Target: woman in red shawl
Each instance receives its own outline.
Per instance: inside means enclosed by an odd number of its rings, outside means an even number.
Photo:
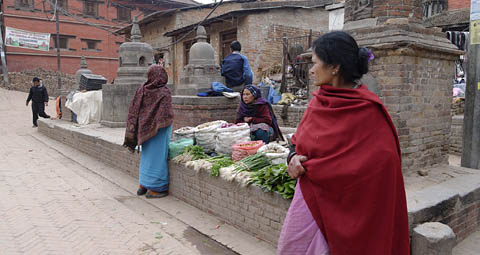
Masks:
[[[139,188],[136,195],[142,195],[146,194],[146,198],[160,198],[168,195],[169,174],[168,173],[168,145],[170,140],[173,118],[172,102],[170,89],[165,86],[168,80],[168,76],[164,68],[159,65],[152,65],[149,69],[147,75],[147,81],[137,89],[133,99],[132,100],[129,109],[124,145],[131,151],[134,152],[137,146],[141,146],[141,156],[139,174]]]
[[[369,91],[365,85],[355,83],[368,71],[369,51],[364,48],[359,48],[355,40],[345,32],[331,32],[320,37],[314,43],[313,66],[310,71],[315,83],[319,88],[314,95],[292,140],[294,149],[289,157],[288,173],[293,178],[299,178],[294,197],[284,222],[277,250],[278,254],[298,255],[303,254],[358,255],[409,255],[409,234],[406,202],[401,165],[401,154],[396,130],[387,111],[377,96]]]

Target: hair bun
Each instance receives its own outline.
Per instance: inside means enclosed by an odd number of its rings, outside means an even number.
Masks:
[[[368,71],[368,64],[370,57],[370,53],[368,49],[364,47],[360,47],[362,48],[359,48],[358,57],[359,60],[358,65],[359,70],[362,75],[367,73]]]

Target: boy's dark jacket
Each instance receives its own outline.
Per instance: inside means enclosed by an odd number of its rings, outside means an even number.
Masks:
[[[27,104],[31,100],[35,103],[39,103],[48,102],[48,98],[49,100],[47,89],[46,90],[45,86],[32,86],[30,89],[29,94],[27,100]]]

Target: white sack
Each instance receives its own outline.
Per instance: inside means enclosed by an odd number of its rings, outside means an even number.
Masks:
[[[216,134],[216,129],[220,127],[223,123],[224,124],[228,122],[221,120],[217,120],[219,121],[215,121],[202,124],[196,127],[195,136],[197,144],[197,145],[202,146],[205,150],[210,151],[214,151],[216,142],[215,138]]]
[[[174,140],[179,140],[183,138],[190,138],[194,139],[194,134],[196,130],[194,127],[183,127],[174,131]]]
[[[102,90],[97,90],[95,91],[90,91],[79,93],[75,93],[72,99],[66,101],[65,106],[71,110],[76,114],[78,124],[86,125],[92,123],[99,123],[101,119],[102,107]]]
[[[216,133],[216,142],[215,151],[218,153],[230,155],[232,154],[232,146],[237,143],[246,142],[251,141],[250,136],[250,126],[246,123],[242,123],[240,124],[225,128],[217,128]]]
[[[276,143],[270,143],[265,145],[258,149],[257,153],[264,153],[266,157],[270,159],[274,165],[276,164],[287,163],[287,158],[290,152],[290,150]]]

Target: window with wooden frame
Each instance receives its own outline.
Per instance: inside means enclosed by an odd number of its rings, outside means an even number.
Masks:
[[[445,10],[448,8],[448,2],[445,0],[423,0],[423,18],[426,19],[433,16],[440,14]]]
[[[76,38],[73,36],[63,35],[59,35],[59,48],[62,50],[71,50],[69,47],[69,40]],[[54,42],[50,45],[53,45],[53,49],[56,49],[57,47],[57,45],[56,34],[52,34],[51,37],[53,41]]]
[[[80,40],[84,43],[85,47],[82,48],[82,50],[93,51],[101,51],[101,49],[99,49],[99,46],[101,42],[101,40],[86,39],[82,39]]]
[[[196,39],[192,40],[183,42],[184,48],[184,63],[183,61],[184,66],[188,65],[189,61],[189,54],[191,46],[196,42]]]
[[[87,16],[97,17],[98,15],[98,3],[94,1],[91,1],[85,0],[83,6],[83,14]]]
[[[67,0],[57,0],[57,3],[58,7],[59,7],[65,10],[66,12],[68,9],[68,4]]]
[[[131,20],[131,9],[123,7],[118,6],[117,9],[117,20],[126,22],[130,22]]]
[[[33,10],[34,8],[34,1],[32,0],[15,0],[15,8],[18,9],[29,9]]]
[[[230,47],[230,45],[232,42],[237,40],[237,29],[233,29],[231,30],[225,31],[220,33],[220,47],[221,51],[219,55],[220,59],[220,63],[222,62],[225,57],[232,53],[232,51]]]

